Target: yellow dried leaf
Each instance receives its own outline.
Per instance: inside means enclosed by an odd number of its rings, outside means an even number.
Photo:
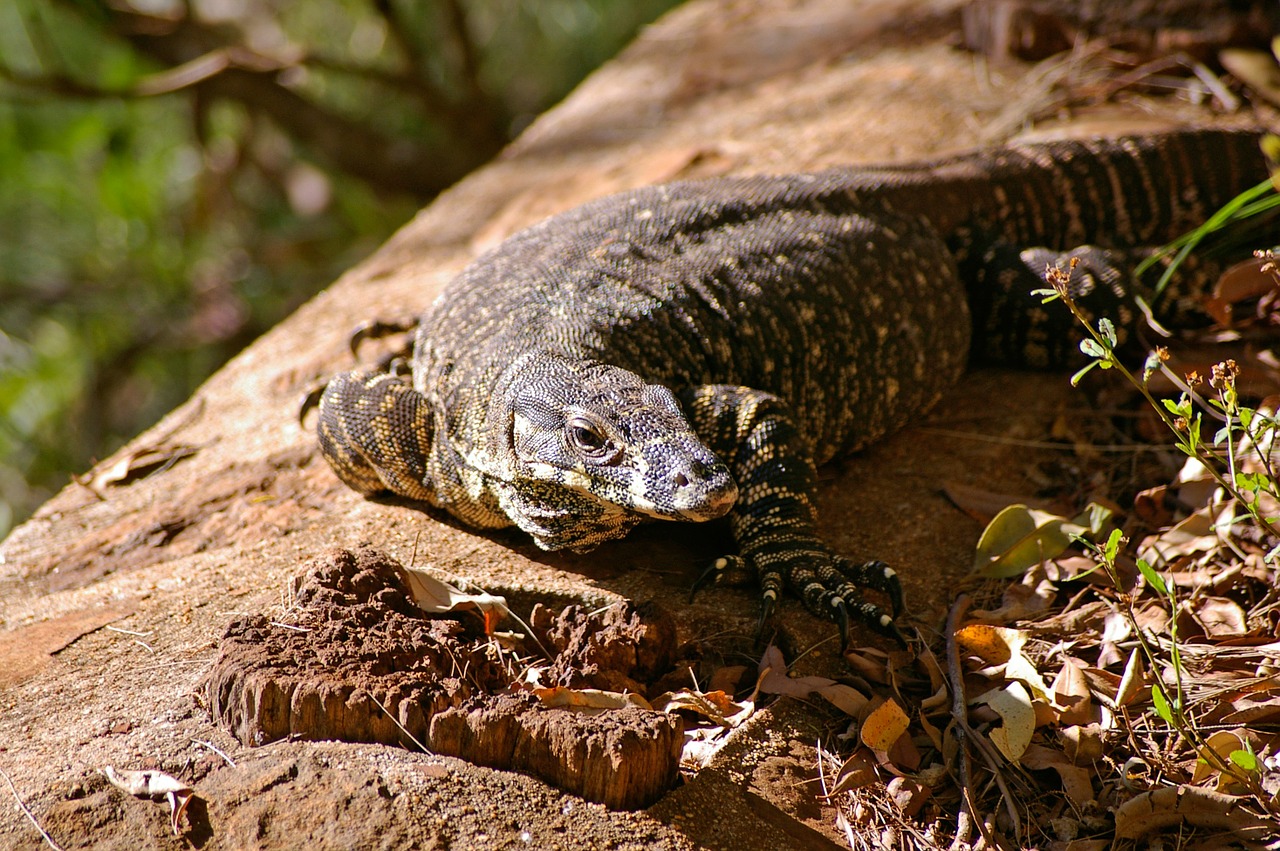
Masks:
[[[1280,69],[1274,56],[1260,50],[1237,48],[1230,48],[1219,51],[1219,59],[1223,67],[1260,96],[1276,105],[1280,105]]]
[[[1006,679],[1022,681],[1038,697],[1049,699],[1049,691],[1040,674],[1031,661],[1021,651],[1028,637],[1026,631],[982,624],[968,624],[956,633],[956,640],[964,651],[975,655],[992,665],[1004,665]]]
[[[860,732],[860,737],[865,745],[875,751],[886,752],[909,728],[909,718],[894,700],[888,699],[874,709],[863,723]]]

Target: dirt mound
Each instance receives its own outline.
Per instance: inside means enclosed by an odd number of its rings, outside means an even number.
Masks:
[[[652,802],[675,783],[683,729],[681,719],[635,706],[607,709],[545,705],[521,678],[541,647],[556,648],[555,658],[539,663],[551,685],[644,693],[646,680],[661,675],[670,667],[675,643],[675,623],[660,607],[613,606],[590,614],[577,605],[558,612],[539,604],[531,615],[537,640],[504,644],[484,632],[484,620],[469,613],[432,616],[416,606],[405,567],[378,550],[334,550],[315,560],[294,584],[294,602],[285,621],[255,614],[233,620],[221,641],[217,660],[198,688],[213,718],[244,744],[256,746],[286,738],[393,744],[461,757],[477,764],[528,772],[560,788],[615,808],[636,808]]]

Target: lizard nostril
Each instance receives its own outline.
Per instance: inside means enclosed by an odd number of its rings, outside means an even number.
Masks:
[[[689,483],[688,479],[682,472],[677,472],[673,478],[674,485],[678,488],[685,488]]]

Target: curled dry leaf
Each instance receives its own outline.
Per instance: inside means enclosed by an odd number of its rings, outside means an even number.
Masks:
[[[550,688],[536,688],[531,691],[545,708],[570,708],[578,711],[591,712],[609,709],[618,709],[635,706],[652,711],[653,707],[643,696],[637,694],[613,692],[595,689],[575,689],[558,686]]]
[[[722,727],[731,728],[738,726],[754,711],[754,703],[747,701],[739,703],[734,701],[722,691],[699,692],[689,688],[674,692],[666,693],[653,699],[652,706],[656,711],[669,713],[680,711],[689,711],[702,715]]]
[[[771,644],[766,650],[760,662],[761,676],[757,687],[761,693],[785,695],[803,699],[818,694],[849,715],[856,717],[865,709],[868,699],[852,687],[828,678],[818,676],[790,677],[786,675],[787,668],[780,649]]]
[[[1261,843],[1273,838],[1271,823],[1247,810],[1246,805],[1253,799],[1233,796],[1192,786],[1165,786],[1140,794],[1120,805],[1115,811],[1116,836],[1120,839],[1137,839],[1157,830],[1183,825],[1231,831],[1237,836],[1247,841]]]
[[[1280,106],[1280,70],[1275,57],[1261,50],[1240,48],[1230,48],[1219,51],[1219,62],[1232,74],[1247,85],[1261,97]]]
[[[125,453],[115,463],[101,469],[93,478],[89,486],[94,490],[101,490],[110,486],[128,484],[159,470],[164,469],[196,454],[198,448],[184,444],[162,445],[143,447]]]
[[[439,614],[470,610],[477,610],[484,619],[486,634],[492,634],[497,625],[508,613],[505,597],[484,593],[470,594],[419,569],[402,567],[402,572],[416,605],[424,611],[433,614]]]
[[[1031,745],[1024,752],[1021,763],[1025,768],[1033,770],[1054,770],[1059,775],[1064,791],[1074,806],[1082,808],[1095,798],[1090,769],[1073,764],[1062,752],[1039,745]]]
[[[1005,665],[1005,678],[1023,682],[1036,697],[1048,699],[1049,690],[1035,665],[1023,654],[1022,649],[1029,635],[1023,630],[979,624],[970,624],[961,628],[956,634],[956,639],[962,649],[977,656],[992,665]]]
[[[190,786],[165,773],[151,770],[116,770],[111,766],[106,766],[102,771],[107,780],[113,785],[133,796],[167,800],[171,808],[170,825],[175,836],[181,836],[181,820],[190,802],[194,797],[194,792]]]
[[[994,689],[978,697],[976,701],[985,703],[1001,717],[1002,726],[989,730],[988,736],[1005,757],[1017,764],[1030,743],[1035,727],[1036,717],[1030,694],[1020,682],[1012,682],[1003,689]]]
[[[1093,704],[1092,695],[1083,671],[1084,663],[1071,657],[1067,657],[1052,684],[1051,695],[1054,702],[1059,708],[1059,721],[1064,724],[1086,724],[1096,720],[1096,709]]]
[[[1115,705],[1120,706],[1128,706],[1149,693],[1149,687],[1146,681],[1146,670],[1142,654],[1139,648],[1135,647],[1132,651],[1121,678],[1115,698]]]

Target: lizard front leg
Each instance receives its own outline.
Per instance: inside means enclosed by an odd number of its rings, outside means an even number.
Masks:
[[[883,633],[903,640],[893,620],[902,610],[902,592],[896,574],[879,560],[858,564],[833,552],[817,535],[814,497],[816,474],[810,452],[793,421],[786,403],[771,394],[748,387],[706,384],[685,394],[686,414],[699,437],[729,465],[739,489],[739,499],[730,513],[731,526],[740,554],[719,560],[715,568],[723,574],[742,567],[757,575],[762,595],[762,623],[772,612],[784,585],[797,595],[811,612],[838,622],[845,642],[850,614]],[[861,587],[882,591],[890,598],[893,616],[862,597]]]
[[[430,501],[434,493],[427,485],[427,459],[432,433],[432,416],[425,400],[400,376],[373,370],[363,370],[340,374],[330,381],[320,399],[317,431],[321,452],[342,481],[355,490],[368,496],[385,490],[415,500]]]

